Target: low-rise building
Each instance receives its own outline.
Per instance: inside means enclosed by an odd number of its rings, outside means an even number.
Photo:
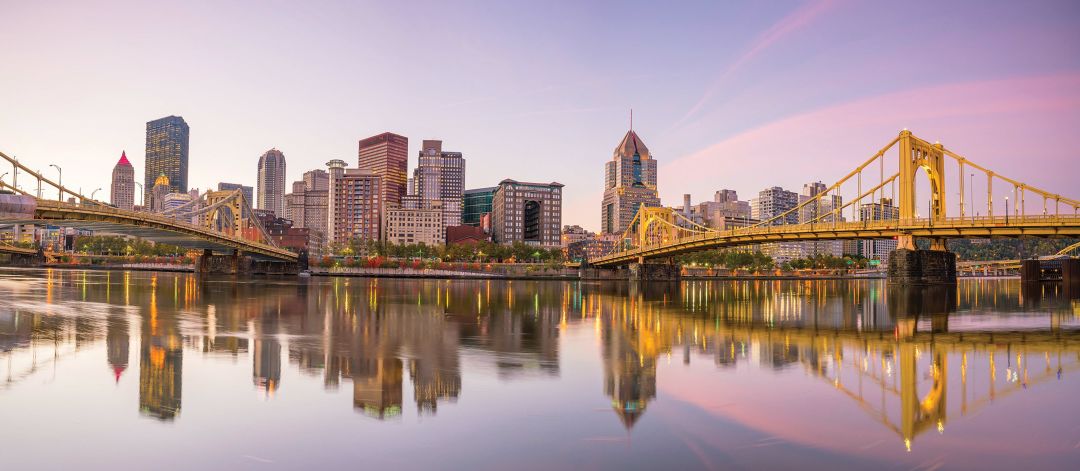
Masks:
[[[445,234],[443,226],[443,210],[441,200],[426,201],[425,207],[416,209],[399,207],[391,207],[385,211],[383,221],[384,235],[383,240],[398,245],[422,243],[429,246],[442,245],[445,241]]]
[[[493,195],[492,219],[493,225],[493,238],[496,243],[509,244],[517,242],[549,248],[561,247],[561,236],[562,184],[556,182],[548,183],[530,183],[507,179],[500,182]]]

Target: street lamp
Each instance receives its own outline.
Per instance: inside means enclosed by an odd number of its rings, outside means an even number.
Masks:
[[[1004,199],[1005,203],[1005,224],[1008,225],[1009,220],[1009,214],[1008,205],[1009,197],[1005,195]]]
[[[91,200],[96,200],[95,196],[96,192],[103,190],[101,189],[103,188],[94,189],[91,195]]]
[[[56,168],[58,171],[59,176],[58,181],[58,187],[59,185],[58,194],[58,201],[62,201],[63,199],[62,171],[61,167],[55,164],[50,164],[50,166]]]

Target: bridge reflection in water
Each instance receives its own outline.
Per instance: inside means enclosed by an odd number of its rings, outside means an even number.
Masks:
[[[909,450],[921,433],[943,432],[950,421],[962,420],[1029,388],[1041,387],[1077,370],[1080,360],[1080,294],[1051,283],[1024,289],[1016,281],[982,280],[929,288],[889,287],[878,281],[695,281],[672,285],[566,282],[329,279],[220,283],[183,274],[42,271],[43,282],[22,272],[0,272],[0,394],[103,341],[110,373],[119,381],[131,361],[138,361],[139,409],[147,417],[173,421],[181,412],[184,356],[251,358],[252,385],[270,397],[282,386],[282,362],[289,362],[306,375],[319,377],[329,391],[351,382],[353,409],[377,420],[401,415],[410,396],[418,413],[432,414],[461,395],[464,354],[504,381],[559,376],[563,356],[560,334],[594,327],[601,355],[603,392],[626,429],[637,424],[657,397],[658,361],[680,355],[685,363],[708,357],[722,371],[748,365],[768,370],[803,369],[896,436]],[[138,360],[129,359],[129,350],[138,350]]]

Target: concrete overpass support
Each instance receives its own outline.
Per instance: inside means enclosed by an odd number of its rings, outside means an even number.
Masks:
[[[888,272],[888,280],[890,284],[913,285],[954,284],[957,280],[956,275],[956,257],[954,253],[942,250],[928,250],[899,248],[890,253]]]

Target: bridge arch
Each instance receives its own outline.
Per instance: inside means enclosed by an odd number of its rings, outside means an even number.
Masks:
[[[916,137],[908,130],[903,130],[899,137],[899,175],[898,202],[899,216],[901,220],[917,219],[918,200],[917,202],[916,178],[920,169],[925,171],[930,185],[929,213],[926,217],[932,221],[943,221],[946,217],[945,158],[944,147],[939,143],[931,144]],[[914,249],[914,239],[909,236],[902,236],[898,241],[901,248]]]

